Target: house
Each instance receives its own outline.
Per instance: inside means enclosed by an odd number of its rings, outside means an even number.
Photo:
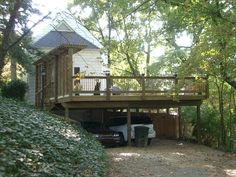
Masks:
[[[62,45],[77,45],[84,46],[83,50],[81,50],[73,54],[73,74],[79,74],[89,76],[93,75],[102,76],[104,75],[104,71],[107,70],[106,66],[106,62],[101,56],[101,49],[102,45],[98,41],[87,29],[70,17],[66,17],[60,15],[54,19],[50,25],[37,37],[31,46],[38,49],[46,54],[58,47]],[[27,97],[28,103],[35,104],[35,74],[28,74],[27,79],[29,87]],[[104,84],[100,87],[104,88]],[[93,85],[90,86],[93,87]]]
[[[50,110],[54,110],[61,111],[60,114],[68,118],[72,118],[80,121],[84,118],[96,121],[104,121],[105,115],[112,113],[117,110],[126,110],[129,142],[131,145],[131,110],[149,109],[172,108],[178,108],[182,106],[197,106],[197,123],[200,124],[200,106],[203,100],[208,97],[207,77],[198,77],[201,87],[191,87],[196,84],[196,77],[184,77],[178,78],[177,75],[169,76],[151,76],[145,77],[144,75],[138,76],[117,76],[105,75],[103,71],[103,63],[106,62],[101,60],[100,49],[101,46],[91,34],[87,31],[85,36],[80,31],[75,28],[73,24],[64,19],[61,20],[43,35],[37,39],[33,46],[38,48],[47,53],[35,62],[36,71],[35,84],[35,105]],[[179,119],[174,119],[173,126],[176,131],[180,123]],[[119,91],[114,92],[113,88],[119,88]],[[199,125],[197,130],[200,131]]]

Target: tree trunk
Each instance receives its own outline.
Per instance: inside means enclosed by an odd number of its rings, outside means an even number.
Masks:
[[[149,72],[148,67],[150,62],[150,58],[151,48],[150,43],[148,43],[148,46],[146,60],[146,76],[149,76]]]
[[[3,69],[5,65],[5,58],[7,54],[10,40],[10,34],[13,32],[14,28],[16,22],[17,14],[21,6],[22,2],[21,0],[15,0],[14,8],[13,9],[11,13],[10,12],[10,17],[8,22],[7,23],[6,27],[3,31],[2,36],[2,42],[0,46],[0,76],[2,76]],[[0,79],[2,79],[1,77]]]
[[[2,81],[2,77],[3,69],[5,65],[5,57],[6,55],[5,51],[0,48],[0,81]]]
[[[232,112],[233,108],[233,98],[231,97],[234,97],[234,91],[231,87],[230,93],[230,97],[229,100],[230,104],[229,102],[229,147],[231,152],[232,148],[231,150],[232,146],[232,140],[231,142],[232,134],[232,127],[233,129],[232,124],[232,117],[233,115],[232,114],[233,110]]]
[[[16,64],[17,66],[16,59],[12,58],[11,59],[11,68],[10,66],[11,74],[11,80],[16,80],[17,78],[17,69]]]
[[[107,54],[108,60],[108,68],[112,67],[111,66],[111,38],[112,24],[112,18],[110,14],[110,10],[108,16],[108,50]]]
[[[220,117],[221,133],[221,143],[224,147],[226,144],[226,138],[225,140],[226,136],[225,130],[224,115],[224,101],[223,88],[224,82],[218,87],[219,101],[219,107]]]

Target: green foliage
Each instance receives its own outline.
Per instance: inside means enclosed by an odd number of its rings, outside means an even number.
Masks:
[[[220,135],[220,126],[218,118],[217,113],[214,109],[211,108],[206,105],[203,105],[201,108],[201,125],[200,123],[201,129],[201,135],[202,143],[209,146],[213,147],[217,147],[219,142],[218,143],[218,138]],[[181,111],[181,115],[184,121],[185,122],[190,123],[194,126],[193,137],[197,137],[196,120],[197,120],[196,107],[183,107]]]
[[[154,3],[151,1],[142,1],[132,0],[128,1],[124,0],[115,1],[75,0],[73,4],[81,6],[80,11],[78,11],[76,7],[75,15],[83,25],[87,27],[101,42],[105,49],[104,52],[108,60],[108,65],[112,68],[112,72],[118,73],[120,75],[132,75],[136,76],[147,72],[147,67],[150,63],[151,58],[150,55],[153,50],[160,42],[159,40],[160,36],[159,26],[160,22],[158,16]],[[91,13],[85,16],[80,15],[86,10],[91,10]],[[142,9],[150,9],[146,11]]]
[[[52,176],[71,177],[71,176],[94,177],[104,176],[107,167],[105,151],[95,139],[81,128],[75,125],[70,124],[61,118],[53,115],[33,109],[15,101],[11,101],[4,99],[0,102],[0,176],[10,177],[11,176],[39,176],[48,177]]]
[[[187,107],[182,107],[181,110],[181,118],[182,118],[184,122],[191,123],[195,124],[197,122],[195,121],[197,116],[196,113],[196,107],[190,106],[185,106]]]
[[[15,1],[9,0],[5,0],[0,2],[0,27],[1,31],[0,38],[0,66],[1,80],[3,80],[2,74],[3,68],[9,60],[13,59],[27,71],[32,71],[32,66],[33,56],[36,52],[29,47],[31,41],[32,43],[31,37],[32,33],[28,29],[29,19],[32,14],[39,14],[39,11],[35,8],[33,6],[32,0]],[[24,37],[21,39],[22,35]]]
[[[200,125],[201,129],[201,135],[202,143],[206,145],[211,147],[218,148],[221,146],[220,135],[221,137],[221,128],[220,123],[219,114],[218,110],[217,110],[206,103],[204,103],[201,107],[201,121]],[[196,107],[189,106],[187,107],[183,107],[181,110],[181,114],[182,120],[186,123],[191,123],[194,127],[193,135],[192,139],[193,138],[197,136],[196,122],[197,118],[196,111]],[[227,150],[234,151],[232,142],[233,143],[234,143],[236,139],[235,137],[236,133],[235,123],[234,122],[230,122],[230,123],[227,123],[228,127],[232,126],[232,134],[233,135],[225,137],[227,138],[227,143],[228,143],[226,147],[221,147],[225,150]],[[225,116],[228,118],[226,113],[225,112]],[[226,122],[229,122],[229,119],[225,119],[228,121]]]
[[[11,81],[3,85],[1,90],[2,94],[3,97],[15,99],[20,100],[24,100],[25,94],[27,90],[27,85],[24,81],[20,80],[15,80]]]
[[[207,105],[203,105],[201,108],[201,125],[200,123],[201,128],[201,132],[202,140],[203,144],[213,147],[217,148],[218,147],[220,142],[219,143],[221,133],[221,129],[220,124],[219,115],[218,111]]]
[[[38,49],[33,49],[30,45],[32,42],[32,38],[31,34],[29,34],[22,39],[22,40],[9,50],[9,56],[10,60],[12,58],[16,60],[17,64],[18,64],[24,68],[26,72],[32,72],[34,67],[33,62],[36,56],[40,56],[41,53],[36,50]],[[15,40],[20,37],[16,35],[12,40]],[[23,72],[22,70],[21,72]]]

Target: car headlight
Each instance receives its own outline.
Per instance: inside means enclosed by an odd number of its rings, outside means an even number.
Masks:
[[[94,134],[93,137],[95,138],[99,138],[99,135],[98,134]]]
[[[119,134],[113,134],[114,137],[119,137]]]

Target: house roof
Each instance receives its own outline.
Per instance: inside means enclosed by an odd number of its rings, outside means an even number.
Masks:
[[[52,31],[65,32],[74,32],[79,36],[85,40],[87,40],[90,44],[88,47],[92,45],[94,46],[92,47],[96,46],[96,48],[102,48],[102,46],[100,42],[84,27],[81,23],[68,12],[60,12],[62,13],[58,13],[56,17],[53,19],[49,21],[50,20],[46,20],[48,24],[39,34],[37,34],[34,40],[34,44],[36,43],[46,35]]]
[[[98,47],[87,40],[76,33],[76,32],[67,30],[69,31],[51,31],[49,32],[33,44],[32,46],[36,48],[55,48],[61,45],[85,45],[87,49],[88,48],[94,49],[98,49]]]

